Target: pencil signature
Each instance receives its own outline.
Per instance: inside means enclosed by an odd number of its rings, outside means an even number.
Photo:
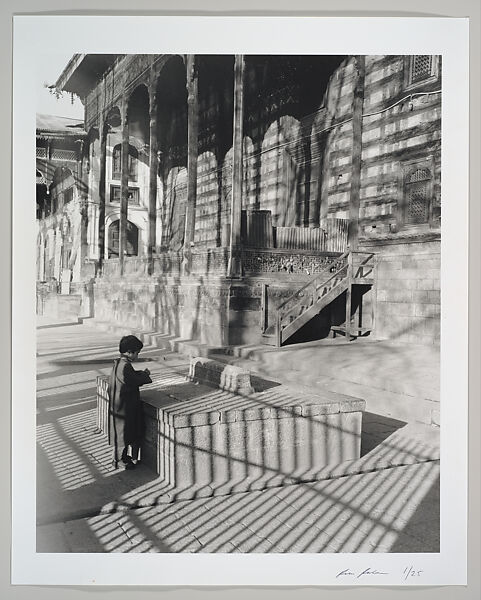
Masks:
[[[336,574],[336,578],[351,577],[355,579],[360,579],[369,576],[386,576],[390,574],[388,572],[380,571],[373,568],[369,567],[361,571],[354,571],[349,569],[345,569]],[[412,577],[420,577],[424,570],[415,569],[412,565],[405,568],[402,573],[402,576],[405,582]]]
[[[346,569],[338,573],[336,577],[337,578],[345,576],[351,576],[357,579],[370,575],[370,576],[381,575],[388,575],[389,573],[376,570],[377,569],[368,568],[361,571],[363,572],[356,573],[350,570],[351,569]]]

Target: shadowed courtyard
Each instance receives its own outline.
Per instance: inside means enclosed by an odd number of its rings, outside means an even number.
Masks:
[[[114,471],[111,465],[111,450],[104,436],[96,433],[95,376],[107,373],[117,352],[118,337],[79,324],[38,331],[38,428],[37,551],[42,552],[439,552],[439,444],[437,428],[384,415],[367,408],[363,415],[360,458],[328,466],[320,479],[313,481],[296,480],[285,461],[279,460],[277,470],[262,474],[249,490],[227,493],[224,486],[213,483],[210,496],[183,499],[155,473],[143,465],[133,471]],[[196,406],[230,402],[225,392],[184,381],[189,361],[184,356],[146,345],[142,353],[142,368],[147,365],[164,394]],[[270,394],[297,393],[292,383],[279,386],[276,377],[265,380],[266,370],[259,369],[255,383],[261,408]],[[245,452],[235,459],[253,465],[259,453],[251,453],[247,443]],[[211,454],[232,457],[228,448],[210,448]],[[280,476],[293,479],[288,485],[275,485]]]

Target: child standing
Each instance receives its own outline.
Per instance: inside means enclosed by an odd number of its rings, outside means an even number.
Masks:
[[[120,358],[115,359],[111,374],[109,386],[109,444],[114,447],[114,455],[113,464],[117,469],[120,459],[127,469],[133,469],[138,460],[140,449],[144,435],[144,417],[142,404],[140,400],[139,386],[152,382],[149,370],[137,371],[132,366],[144,344],[135,336],[129,335],[121,338],[119,346]],[[119,460],[119,447],[121,440],[123,444],[123,449]],[[131,451],[129,456],[129,446]]]

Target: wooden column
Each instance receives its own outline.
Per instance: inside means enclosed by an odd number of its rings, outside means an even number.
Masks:
[[[241,252],[241,221],[242,199],[243,167],[243,85],[245,61],[244,55],[236,55],[234,69],[234,110],[233,133],[233,161],[232,184],[231,216],[230,225],[230,240],[228,274],[229,277],[239,277],[242,275]]]
[[[377,260],[376,258],[373,270],[373,283],[371,286],[371,336],[375,331],[376,322],[377,302],[377,273],[378,267]]]
[[[48,206],[48,214],[53,214],[53,198],[50,192],[50,186],[53,182],[54,172],[51,174],[52,180],[49,185],[48,176],[48,170],[46,165],[45,174],[46,181],[48,200],[47,204]],[[47,140],[46,145],[46,155],[47,165],[50,160],[51,153],[50,150],[51,144],[50,146],[50,141]]]
[[[359,224],[360,192],[361,166],[362,142],[362,117],[364,94],[365,64],[365,57],[361,55],[355,57],[355,66],[357,73],[354,91],[352,129],[353,134],[352,145],[351,170],[350,199],[349,222],[349,246],[351,250],[358,250]]]
[[[148,217],[149,221],[148,238],[148,270],[149,274],[153,274],[153,263],[154,253],[156,246],[156,214],[157,192],[158,156],[157,116],[157,95],[155,91],[151,91],[150,96],[150,121],[149,144],[149,200]]]
[[[268,327],[268,284],[262,283],[261,307],[261,332],[264,334]]]
[[[40,236],[39,258],[38,259],[38,281],[44,281],[45,273],[45,237],[43,233]]]
[[[80,201],[81,225],[80,258],[80,277],[82,278],[84,274],[85,259],[88,258],[88,240],[87,236],[88,224],[89,187],[89,171],[86,167],[89,159],[90,147],[89,141],[85,144],[82,140],[80,143],[80,162],[81,178]]]
[[[119,251],[120,273],[122,276],[124,272],[124,262],[127,246],[127,242],[126,238],[127,232],[128,204],[129,159],[129,128],[127,108],[127,100],[125,100],[122,115],[122,131],[121,154],[121,187],[120,210],[119,237]]]
[[[346,328],[345,334],[347,341],[351,341],[351,315],[352,293],[352,253],[349,253],[348,259],[347,278],[346,303],[346,309],[345,330]]]
[[[187,170],[188,174],[187,197],[183,252],[183,270],[184,274],[190,273],[191,265],[192,247],[194,243],[197,178],[198,142],[198,76],[195,55],[187,55],[186,60],[186,64],[188,116],[188,147]]]
[[[88,239],[87,235],[88,233],[88,212],[88,195],[84,194],[81,201],[80,211],[81,217],[80,242],[80,276],[82,280],[85,273],[85,261],[88,257],[89,252]]]
[[[99,186],[99,209],[98,232],[98,252],[99,256],[98,269],[98,273],[101,274],[103,269],[103,265],[105,258],[105,202],[106,180],[106,152],[108,129],[108,125],[104,122],[100,128],[99,134],[100,138],[100,163]]]

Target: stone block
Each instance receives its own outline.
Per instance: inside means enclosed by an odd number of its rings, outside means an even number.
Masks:
[[[283,406],[275,408],[274,417],[275,419],[291,418],[297,416],[302,416],[303,409],[302,405],[292,406]]]
[[[415,305],[409,303],[395,302],[388,302],[384,303],[385,310],[387,310],[392,316],[399,317],[408,317],[414,315],[415,309]]]
[[[324,414],[316,419],[301,417],[278,419],[265,419],[227,423],[218,422],[213,426],[203,426],[175,430],[173,479],[169,483],[182,491],[191,487],[204,487],[206,495],[222,486],[228,494],[229,487],[246,485],[242,489],[263,489],[275,478],[277,482],[285,478],[296,481],[308,480],[328,464],[336,464],[359,456],[360,444],[361,412]]]
[[[240,410],[236,409],[232,409],[234,410],[230,410],[222,411],[220,414],[220,421],[223,423],[230,423],[234,422],[239,419],[238,418],[238,416],[240,421],[242,417],[241,418]]]
[[[222,389],[239,394],[249,394],[253,392],[250,377],[250,372],[234,365],[226,364],[203,357],[192,357],[190,363],[189,380],[204,383],[215,386]]]
[[[416,285],[417,289],[420,290],[430,291],[439,290],[440,288],[439,280],[435,279],[424,278],[420,279],[417,280]]]
[[[391,290],[400,290],[408,288],[413,290],[413,286],[406,280],[404,280],[390,276],[389,278],[383,278],[379,277],[378,284],[380,289]]]
[[[440,304],[432,304],[426,303],[424,304],[419,304],[415,305],[415,315],[421,317],[428,317],[433,318],[431,317],[439,316],[440,312]]]
[[[310,404],[302,406],[302,415],[306,417],[311,417],[328,414],[335,414],[339,412],[340,408],[339,403],[327,403],[321,404]]]
[[[254,394],[245,399],[233,394],[228,395],[224,410],[219,408],[215,397],[200,408],[189,402],[189,396],[178,399],[164,395],[160,384],[158,389],[150,385],[142,397],[145,409],[146,429],[145,442],[142,450],[144,463],[155,471],[170,490],[171,499],[213,495],[290,484],[300,481],[310,481],[323,474],[327,465],[334,465],[359,458],[362,412],[366,406],[364,401],[344,396],[337,402],[326,402],[325,398],[312,397],[304,404],[282,405],[274,402],[267,406],[262,394]],[[97,404],[99,428],[106,433],[108,416],[107,377],[99,376],[97,380]],[[196,386],[192,386],[192,399],[197,397]],[[279,394],[280,402],[285,402],[286,395]]]
[[[196,427],[206,425],[211,425],[220,421],[220,414],[217,410],[212,412],[206,412],[187,414],[169,415],[169,422],[177,429],[189,427]]]
[[[274,408],[270,407],[256,407],[237,411],[237,416],[236,420],[250,421],[253,420],[260,420],[272,418],[276,418],[276,413]]]
[[[406,288],[400,289],[393,289],[388,292],[384,291],[381,301],[384,301],[394,303],[411,303],[413,299],[413,290]],[[378,296],[378,302],[380,299],[378,294]]]
[[[418,279],[429,275],[414,265],[410,268],[402,268],[397,275],[401,279]],[[430,273],[430,271],[427,272]]]
[[[385,273],[393,271],[398,271],[402,269],[402,261],[399,260],[398,257],[389,257],[389,259],[384,259],[384,258],[379,261],[378,268],[378,272],[382,275]]]
[[[429,303],[430,301],[430,295],[429,297],[430,292],[425,290],[413,290],[412,293],[412,298],[414,303],[418,304],[422,304]]]
[[[440,322],[438,317],[435,316],[431,317],[425,317],[420,319],[421,323],[421,332],[426,336],[434,341],[435,338],[439,339],[440,333]]]

